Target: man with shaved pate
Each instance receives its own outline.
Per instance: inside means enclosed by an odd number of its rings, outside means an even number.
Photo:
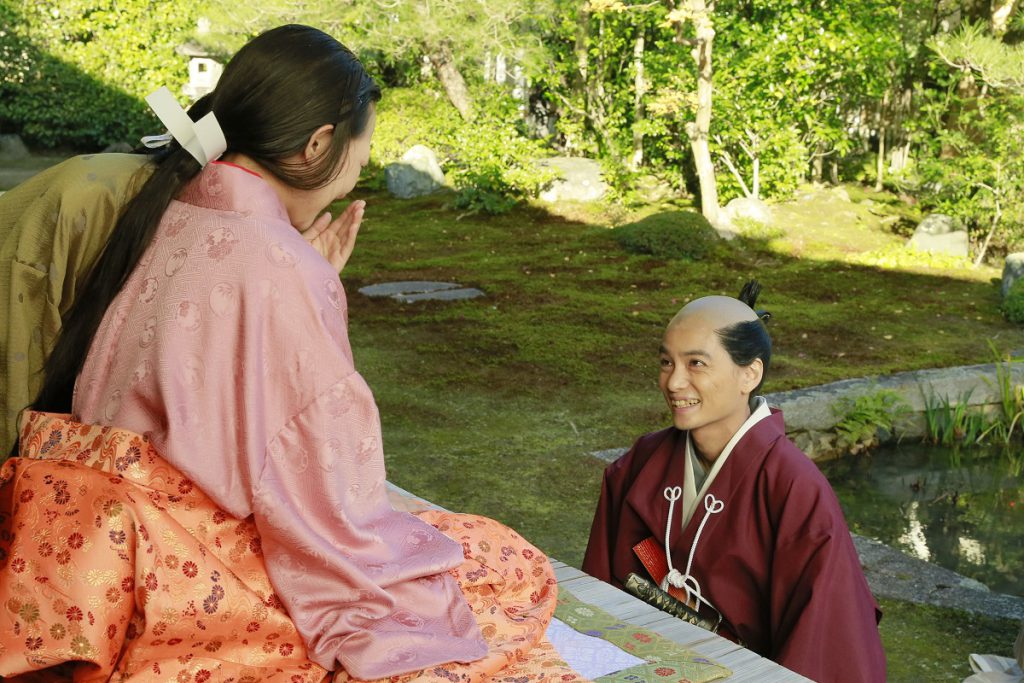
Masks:
[[[758,395],[771,357],[771,341],[763,322],[769,315],[752,310],[761,287],[754,281],[746,283],[739,297],[707,296],[683,307],[667,326],[660,351],[660,387],[673,416],[673,426],[641,437],[629,452],[607,468],[583,566],[585,572],[621,588],[631,572],[648,577],[716,623],[720,634],[815,681],[885,681],[886,664],[877,626],[881,614],[865,580],[846,522],[832,489],[815,464],[786,437],[782,414]]]

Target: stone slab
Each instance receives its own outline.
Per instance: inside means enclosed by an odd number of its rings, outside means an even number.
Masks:
[[[397,197],[407,199],[432,193],[442,188],[445,183],[445,178],[434,151],[422,145],[415,145],[403,155],[402,160],[385,166],[385,175],[387,187],[390,193]]]
[[[960,609],[989,616],[1013,619],[1024,619],[1024,598],[990,591],[984,584],[947,569],[909,555],[876,540],[853,534],[853,540],[870,587],[875,596],[943,607]]]
[[[358,289],[359,293],[372,297],[379,297],[440,291],[441,290],[454,289],[460,286],[456,283],[429,281],[398,281],[371,285]]]
[[[915,233],[908,242],[907,246],[916,250],[930,253],[943,254],[960,257],[967,257],[969,253],[969,237],[966,231],[951,232],[939,234]]]
[[[611,449],[608,449],[591,452],[590,455],[594,457],[609,463],[613,462],[627,453],[629,449],[627,448],[615,448]]]
[[[470,299],[486,295],[483,291],[475,288],[463,287],[456,283],[428,281],[402,281],[376,284],[364,287],[358,290],[362,294],[372,297],[386,297],[407,303],[428,300],[437,300],[448,301]]]
[[[390,297],[397,300],[408,303],[427,300],[437,300],[446,301],[470,299],[484,296],[484,292],[478,289],[472,288],[459,288],[457,289],[449,289],[411,294],[397,294]]]

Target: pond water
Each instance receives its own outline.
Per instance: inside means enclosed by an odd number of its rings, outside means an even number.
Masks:
[[[994,591],[1024,596],[1024,450],[1011,451],[983,448],[955,449],[915,444],[878,448],[866,456],[841,458],[821,465],[842,504],[851,531],[883,542],[905,552],[984,583]]]

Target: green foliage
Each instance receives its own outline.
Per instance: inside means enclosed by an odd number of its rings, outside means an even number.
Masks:
[[[877,129],[874,112],[887,111],[919,69],[921,40],[934,30],[936,9],[924,0],[896,3],[885,0],[855,0],[837,5],[765,0],[761,2],[718,2],[708,14],[714,26],[714,93],[710,140],[722,202],[752,190],[754,158],[759,162],[760,196],[784,198],[812,172],[816,160],[838,164],[848,155],[866,155]],[[580,3],[561,0],[559,13],[549,20],[545,41],[551,53],[547,70],[534,76],[560,115],[557,123],[563,144],[572,151],[606,157],[620,164],[632,157],[636,136],[642,136],[644,167],[693,190],[688,126],[694,122],[696,79],[692,55],[693,24],[668,22],[670,5],[632,0]],[[636,54],[642,51],[643,79],[639,80]]]
[[[718,161],[716,165],[720,200],[723,204],[732,198],[745,196],[748,190],[753,191],[753,159],[759,160],[759,197],[789,198],[804,180],[807,172],[808,150],[797,127],[774,119],[754,120],[737,105],[737,100],[721,95],[717,101],[719,110],[717,132],[711,151]],[[739,173],[742,183],[724,162],[727,156]]]
[[[923,109],[931,131],[922,141],[926,151],[910,181],[921,194],[927,207],[959,217],[967,226],[979,248],[976,261],[982,259],[989,245],[1009,250],[1024,242],[1024,155],[1020,155],[1020,141],[1024,135],[1024,84],[1015,82],[1007,70],[993,63],[996,52],[1017,71],[1021,70],[1019,59],[1020,48],[1007,46],[979,35],[979,29],[968,26],[957,35],[929,43],[937,52],[933,63],[936,79],[946,90],[932,93]],[[957,68],[949,70],[950,62]]]
[[[689,47],[675,39],[675,32],[664,24],[669,9],[661,3],[617,2],[581,3],[570,0],[558,0],[558,12],[549,18],[544,39],[550,55],[544,70],[530,75],[558,115],[556,123],[561,143],[568,152],[607,159],[610,166],[621,168],[632,153],[634,133],[643,133],[645,165],[681,181],[680,167],[689,163],[689,152],[683,127],[689,111],[689,95],[695,80],[679,64],[690,64]],[[648,115],[639,117],[636,102],[636,61],[633,54],[639,40],[643,38],[644,102]],[[618,191],[629,191],[622,183],[630,180],[628,175],[615,174],[609,178]]]
[[[1012,364],[1020,361],[1011,357],[1008,353],[1000,355],[993,342],[989,339],[989,347],[995,358],[996,377],[994,382],[988,378],[984,378],[989,385],[996,388],[999,398],[999,410],[989,426],[976,441],[981,442],[987,439],[993,439],[1005,445],[1009,445],[1017,428],[1024,417],[1024,387],[1014,384],[1011,370]],[[1018,464],[1024,460],[1018,457]]]
[[[1024,279],[1017,279],[1010,288],[1001,306],[1002,311],[1007,320],[1017,323],[1024,323]]]
[[[937,397],[933,393],[925,396],[926,439],[935,444],[951,446],[963,443],[974,444],[985,431],[988,423],[981,410],[970,406],[969,401],[972,391],[966,391],[953,400],[947,396]]]
[[[985,382],[996,389],[998,398],[996,411],[984,410],[982,406],[969,407],[970,391],[963,393],[954,401],[947,396],[937,397],[933,393],[925,397],[926,439],[934,443],[949,446],[964,444],[975,445],[994,442],[1004,446],[1010,445],[1015,434],[1022,434],[1021,423],[1024,418],[1024,387],[1014,384],[1011,369],[1013,364],[1020,361],[1007,354],[1000,355],[989,339],[989,347],[995,359],[995,379],[983,376]],[[1010,459],[1018,470],[1024,461],[1018,454]]]
[[[394,88],[386,89],[377,109],[378,116],[372,146],[372,161],[380,166],[396,161],[411,147],[417,144],[429,145],[440,155],[447,155],[446,148],[441,147],[439,141],[454,140],[462,126],[456,112],[445,101],[441,91],[430,86],[424,85],[416,88]]]
[[[946,254],[929,252],[915,249],[904,244],[893,244],[883,248],[855,255],[851,258],[856,262],[865,265],[894,269],[938,269],[950,271],[971,268],[971,259]]]
[[[504,89],[493,85],[476,87],[474,91],[478,103],[475,120],[466,122],[459,118],[440,92],[426,84],[419,87],[387,90],[379,108],[379,118],[374,140],[373,157],[375,165],[381,169],[387,164],[397,160],[414,144],[423,144],[434,150],[447,177],[457,191],[456,205],[461,208],[493,214],[506,211],[521,199],[535,196],[544,185],[556,177],[554,171],[538,167],[534,161],[549,154],[542,142],[527,138],[520,128],[520,119],[515,102]]]
[[[717,234],[704,217],[699,213],[687,211],[679,211],[652,215],[633,223],[616,228],[612,232],[617,242],[630,253],[651,255],[657,258],[693,261],[703,259],[718,240]]]
[[[994,246],[1006,246],[1024,240],[1024,158],[1019,152],[1020,139],[1024,136],[1024,98],[1006,95],[993,97],[985,101],[971,101],[956,96],[932,113],[946,119],[946,124],[936,135],[932,156],[923,160],[919,166],[923,194],[926,204],[935,210],[959,217],[967,226],[976,242],[982,242],[991,230],[995,239]]]
[[[899,25],[899,11],[889,3],[865,0],[821,8],[788,0],[766,0],[756,3],[729,3],[716,7],[715,61],[722,66],[715,72],[715,98],[712,125],[720,191],[723,201],[742,194],[740,184],[724,162],[729,156],[749,188],[752,183],[752,156],[760,160],[762,195],[783,198],[791,194],[811,170],[813,158],[836,159],[855,149],[857,133],[850,134],[850,119],[868,103],[878,99],[890,84],[889,64],[899,56],[902,39],[898,31],[877,31],[878,24]]]
[[[1012,89],[1024,93],[1024,45],[1009,45],[986,33],[986,27],[980,23],[967,23],[954,34],[941,34],[928,41],[928,46],[945,62],[959,69],[968,70],[978,75],[981,80],[992,87]]]
[[[404,76],[410,76],[409,64],[419,69],[422,58],[445,48],[461,69],[479,64],[488,54],[517,55],[520,62],[532,65],[542,61],[543,47],[536,38],[536,23],[551,10],[549,0],[508,0],[498,3],[481,0],[366,0],[339,3],[333,0],[262,0],[242,4],[234,0],[202,0],[202,14],[210,19],[212,32],[202,40],[232,53],[250,37],[274,26],[286,23],[303,23],[318,27],[333,35],[355,51],[364,60],[395,69]]]
[[[892,390],[881,389],[874,392],[855,397],[843,397],[833,405],[834,414],[840,418],[834,428],[838,436],[838,445],[845,451],[855,454],[878,445],[880,432],[895,434],[901,422],[910,413],[910,408],[898,393]]]
[[[187,59],[174,53],[196,21],[193,6],[146,0],[13,0],[0,5],[0,117],[0,129],[21,134],[28,143],[45,147],[70,146],[79,149],[95,149],[117,141],[136,141],[142,134],[158,132],[158,125],[141,98],[164,84],[177,93],[187,78]]]

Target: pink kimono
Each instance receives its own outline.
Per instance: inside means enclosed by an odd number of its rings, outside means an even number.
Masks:
[[[178,504],[159,463],[199,485],[222,519],[254,520],[258,554],[276,594],[267,604],[279,599],[304,642],[308,659],[328,671],[342,666],[353,678],[372,679],[425,669],[442,663],[481,660],[490,650],[459,584],[470,549],[415,516],[392,509],[387,497],[379,418],[369,387],[355,370],[347,333],[346,299],[336,271],[296,231],[273,190],[258,176],[228,163],[209,165],[169,207],[147,252],[105,314],[77,383],[73,407],[77,424],[114,426],[129,439],[143,438],[151,455],[143,478],[148,488]],[[29,508],[0,493],[13,507],[0,509],[0,571],[15,566],[20,552],[47,582],[49,563],[26,538],[3,530],[4,522],[16,529]],[[532,641],[539,642],[553,606],[554,580],[548,566],[532,573],[534,603],[552,603],[530,637],[520,637],[519,649],[500,656],[520,660]],[[29,457],[75,459],[116,476],[139,461],[48,452],[39,447]],[[8,493],[30,485],[30,469],[15,458],[0,479]],[[148,546],[156,585],[167,568],[158,547]],[[220,552],[190,530],[203,555]],[[19,612],[8,615],[16,629],[32,627]],[[35,514],[50,514],[56,504],[51,500]],[[136,492],[124,500],[130,507],[141,500]],[[245,632],[222,636],[245,643]],[[488,572],[483,570],[468,578],[478,583]],[[29,425],[23,439],[43,428]]]

